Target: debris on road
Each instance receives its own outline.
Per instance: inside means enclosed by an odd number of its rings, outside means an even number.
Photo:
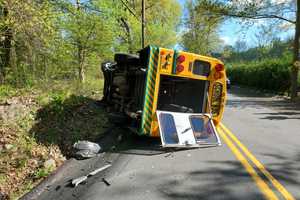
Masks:
[[[167,153],[165,156],[166,158],[172,156],[173,158],[173,152],[169,152],[171,153]]]
[[[83,176],[72,180],[72,184],[75,188],[76,187],[81,183],[87,180],[88,176]]]
[[[108,186],[112,185],[104,178],[102,178],[102,181]]]
[[[78,141],[72,146],[78,151],[75,153],[76,157],[77,157],[82,159],[87,158],[95,157],[97,153],[101,150],[101,148],[98,144],[88,141]]]
[[[86,176],[82,176],[72,180],[72,182],[71,182],[74,187],[76,187],[81,183],[87,180],[88,177],[95,175],[100,172],[112,166],[111,164],[108,164],[91,172],[87,175]],[[110,185],[107,181],[107,183],[105,182],[106,184],[108,183]]]

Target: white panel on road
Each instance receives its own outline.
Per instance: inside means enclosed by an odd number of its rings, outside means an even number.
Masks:
[[[163,111],[156,111],[157,115],[162,144],[163,146],[168,147],[196,147],[208,145],[220,145],[221,143],[213,123],[210,115],[201,113],[183,113]]]

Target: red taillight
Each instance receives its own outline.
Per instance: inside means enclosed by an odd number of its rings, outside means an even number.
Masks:
[[[184,62],[185,60],[185,56],[181,55],[177,57],[177,62],[180,63]]]
[[[184,70],[184,66],[180,64],[181,65],[177,65],[176,70],[176,72],[180,73],[181,72]]]
[[[219,71],[223,71],[224,69],[224,65],[220,64],[218,64],[215,66],[215,70],[219,72]]]

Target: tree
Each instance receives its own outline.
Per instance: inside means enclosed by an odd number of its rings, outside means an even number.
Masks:
[[[12,35],[10,27],[6,25],[5,21],[7,20],[8,14],[8,10],[6,6],[7,5],[2,4],[0,5],[1,19],[3,19],[3,21],[1,23],[1,57],[0,62],[1,60],[0,67],[0,84],[3,83],[4,83],[4,79],[6,74],[5,71],[8,66],[9,68],[10,57],[10,53],[11,45]]]
[[[120,51],[126,51],[134,53],[141,48],[141,26],[140,22],[141,14],[141,0],[51,0],[47,1],[33,0],[0,0],[0,83],[9,83],[19,85],[30,84],[47,79],[75,78],[83,82],[90,71],[98,70],[99,64],[102,60],[111,59],[114,53]],[[172,47],[178,42],[177,33],[177,28],[180,22],[181,12],[180,6],[177,0],[146,0],[146,45],[151,44],[167,47]]]
[[[209,10],[212,15],[223,17],[238,18],[244,20],[245,22],[249,22],[249,20],[265,19],[266,20],[277,21],[278,23],[283,22],[289,23],[294,25],[295,31],[294,41],[293,48],[293,63],[299,60],[299,50],[300,28],[300,0],[290,0],[283,2],[272,1],[266,0],[261,1],[253,0],[246,1],[236,0],[201,0],[201,4],[197,5],[203,9]],[[297,97],[297,79],[299,70],[297,66],[292,65],[291,70],[291,98],[294,99]]]
[[[246,42],[241,40],[237,40],[234,45],[234,47],[235,51],[240,52],[242,52],[247,50],[247,46]]]
[[[52,7],[47,1],[23,0],[3,0],[0,4],[1,11],[0,14],[2,16],[0,20],[1,34],[1,50],[0,48],[1,56],[0,79],[2,84],[8,75],[14,74],[15,77],[10,80],[16,82],[27,81],[27,70],[31,73],[37,72],[37,61],[41,55],[45,55],[46,51],[45,50],[48,42],[54,36],[53,17],[51,13]]]
[[[66,15],[61,18],[62,22],[61,34],[62,34],[65,41],[70,44],[71,49],[69,50],[75,59],[78,71],[78,78],[81,82],[85,82],[85,73],[87,65],[88,59],[94,57],[92,56],[96,54],[101,57],[105,57],[112,53],[115,39],[117,34],[115,30],[116,24],[112,2],[106,1],[87,1],[81,2],[80,0],[76,0],[75,4],[70,3],[63,5],[68,8]]]
[[[145,5],[146,15],[146,26],[145,45],[152,44],[165,47],[172,47],[178,42],[177,33],[177,28],[180,23],[181,11],[180,4],[175,0],[147,0]],[[130,0],[126,1],[120,0],[121,4],[119,11],[119,18],[120,24],[123,30],[120,34],[121,45],[126,45],[129,52],[135,52],[141,48],[141,5],[141,0]]]
[[[189,14],[187,18],[184,23],[186,30],[182,36],[182,43],[184,47],[190,51],[201,54],[207,55],[214,51],[215,51],[219,48],[220,40],[217,31],[222,19],[219,17],[214,16],[209,13],[204,9],[198,5],[199,1],[194,2],[194,1],[187,2],[187,7]]]

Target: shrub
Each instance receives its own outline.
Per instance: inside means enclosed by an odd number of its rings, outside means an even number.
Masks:
[[[290,86],[290,71],[291,61],[287,57],[282,59],[267,59],[260,61],[256,61],[244,63],[231,63],[227,69],[228,78],[229,77],[233,84],[238,84],[253,87],[260,89],[272,90],[273,91],[284,92],[288,90]]]

